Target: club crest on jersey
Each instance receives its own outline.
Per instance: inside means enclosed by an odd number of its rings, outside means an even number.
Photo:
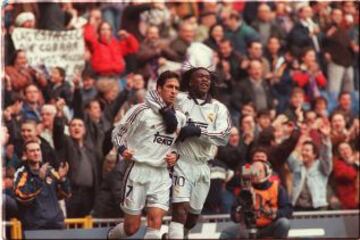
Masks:
[[[161,135],[158,131],[154,136],[154,138],[153,143],[164,144],[164,145],[171,146],[173,142],[174,139],[175,138],[164,135]]]
[[[213,123],[215,118],[215,114],[214,113],[210,113],[207,115],[207,119],[212,123]]]

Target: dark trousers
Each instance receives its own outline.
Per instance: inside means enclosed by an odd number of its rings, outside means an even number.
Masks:
[[[72,186],[72,194],[70,198],[66,200],[66,204],[67,216],[69,218],[79,218],[84,217],[90,214],[90,213],[93,208],[95,195],[94,190],[93,188]]]
[[[290,229],[290,221],[286,218],[280,218],[268,226],[264,227],[265,228],[258,229],[257,236],[257,238],[271,237],[276,238],[286,238]]]
[[[256,238],[266,238],[270,237],[275,238],[287,238],[289,230],[290,230],[290,221],[286,218],[279,218],[269,225],[265,227],[261,228],[257,228],[257,231]],[[221,232],[220,239],[226,239],[245,238],[249,238],[249,233],[247,228],[242,224],[235,224],[232,226],[227,228]]]

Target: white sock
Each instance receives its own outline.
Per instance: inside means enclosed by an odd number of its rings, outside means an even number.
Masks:
[[[125,234],[124,225],[123,223],[120,223],[118,224],[108,232],[108,239],[122,239],[128,237],[126,233]]]
[[[170,222],[168,233],[168,238],[171,239],[183,239],[184,237],[184,225],[180,223],[171,221],[173,222]]]
[[[146,232],[144,238],[145,239],[161,239],[161,237],[160,230],[159,229],[155,229],[153,228],[147,227]]]

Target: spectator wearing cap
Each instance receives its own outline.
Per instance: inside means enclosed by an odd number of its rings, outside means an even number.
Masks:
[[[239,53],[245,54],[246,52],[246,46],[251,42],[255,40],[259,40],[259,36],[257,32],[251,27],[246,24],[241,18],[241,17],[238,12],[232,11],[229,16],[223,19],[223,23],[227,28],[225,32],[225,36],[230,39],[233,45],[235,50],[241,52]]]
[[[273,20],[272,13],[272,12],[268,4],[264,3],[263,3],[259,5],[258,4],[257,13],[257,18],[252,22],[251,26],[259,33],[261,42],[264,45],[268,42],[269,38],[274,36],[281,40],[285,39],[286,34],[282,30],[278,25],[277,26]]]
[[[30,28],[35,28],[35,23],[36,25],[35,19],[35,15],[31,12],[22,12],[16,17],[15,22],[15,27]]]
[[[112,36],[112,28],[110,24],[106,22],[101,22],[97,29],[90,23],[86,24],[84,28],[84,36],[85,40],[89,47],[91,54],[91,64],[93,69],[97,75],[102,76],[110,76],[119,77],[125,70],[125,64],[124,57],[127,55],[138,52],[139,44],[136,38],[131,34],[121,29],[118,33],[120,40],[118,40]]]
[[[287,161],[289,168],[293,174],[293,184],[291,197],[292,203],[296,210],[310,211],[317,210],[326,209],[328,205],[327,198],[327,186],[329,177],[333,169],[332,154],[332,146],[330,138],[330,124],[327,122],[323,122],[319,128],[322,136],[321,145],[319,149],[317,147],[312,141],[306,141],[302,143],[300,153],[293,152]]]

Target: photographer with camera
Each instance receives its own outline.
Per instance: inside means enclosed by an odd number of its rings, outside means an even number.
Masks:
[[[57,171],[48,163],[42,163],[42,154],[39,143],[34,140],[29,140],[24,145],[24,152],[26,159],[22,167],[19,168],[15,174],[14,189],[17,201],[19,205],[19,213],[21,222],[24,230],[51,229],[62,229],[65,227],[64,222],[64,216],[58,202],[58,197],[63,198],[70,196],[70,186],[69,181],[66,177],[69,167],[67,163],[62,163]]]
[[[268,162],[260,160],[267,157],[267,152],[263,149],[259,148],[254,150],[252,157],[252,165],[243,165],[241,177],[241,189],[232,208],[231,215],[232,220],[240,225],[233,226],[226,229],[221,233],[220,239],[239,238],[262,238],[266,237],[281,238],[286,238],[290,228],[290,223],[288,219],[292,214],[292,207],[285,189],[278,181],[269,180],[272,175],[272,170]]]

